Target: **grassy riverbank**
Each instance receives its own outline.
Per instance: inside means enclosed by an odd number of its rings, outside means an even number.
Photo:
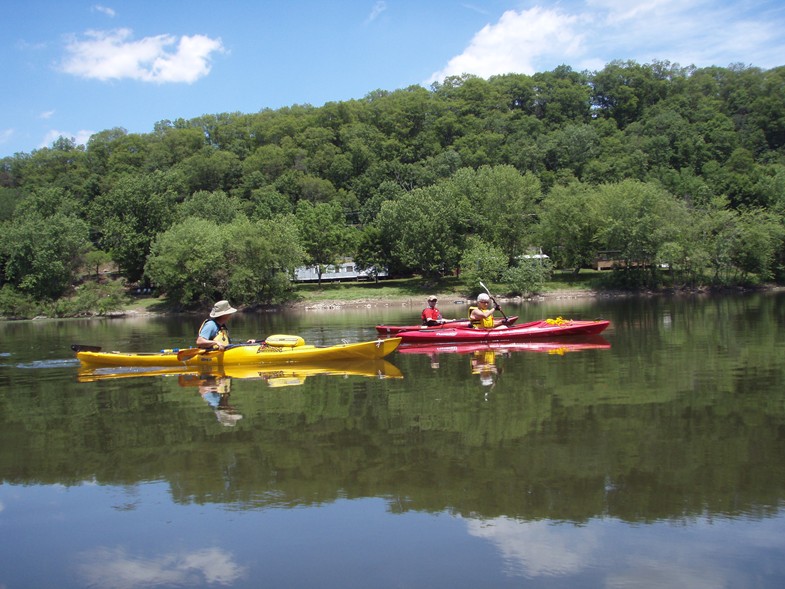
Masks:
[[[473,293],[470,287],[455,277],[446,278],[434,284],[428,284],[419,277],[383,280],[378,283],[370,282],[325,282],[321,284],[301,284],[297,286],[295,298],[286,307],[319,308],[368,305],[404,304],[408,302],[415,305],[424,305],[428,295],[434,294],[444,301],[463,300],[477,294],[479,285]],[[571,273],[557,273],[538,295],[543,297],[590,296],[597,292],[599,275],[595,272],[582,272],[577,278]],[[169,311],[163,299],[147,296],[134,298],[125,308],[125,312],[148,313],[159,313]],[[484,283],[499,300],[508,300],[504,286],[490,282]]]
[[[442,280],[435,284],[427,284],[418,278],[384,280],[377,283],[347,282],[341,283],[303,284],[298,286],[296,299],[288,306],[309,307],[319,307],[361,305],[400,304],[408,302],[423,306],[428,295],[434,294],[443,300],[462,300],[477,294],[480,290],[479,284],[473,293],[471,288],[458,279],[452,277]],[[539,296],[587,296],[593,294],[596,288],[596,277],[589,274],[575,278],[572,274],[568,275],[554,275],[554,280],[546,284]],[[486,285],[499,300],[507,300],[504,286],[487,281]]]
[[[434,294],[444,302],[470,299],[481,291],[479,285],[472,291],[471,287],[458,279],[451,277],[429,284],[419,277],[383,280],[378,283],[370,282],[326,282],[321,285],[313,284],[297,284],[295,298],[284,306],[291,308],[337,308],[355,306],[380,306],[410,304],[414,306],[424,306],[428,295]],[[609,273],[583,269],[577,277],[571,272],[556,272],[535,297],[540,298],[564,298],[619,295],[645,292],[641,290],[618,290],[609,285]],[[164,299],[144,295],[135,297],[119,312],[135,314],[167,313],[172,311]],[[520,299],[509,296],[504,286],[488,281],[486,285],[500,302]],[[780,287],[768,285],[759,287],[767,290]],[[707,292],[704,288],[688,292]],[[746,291],[750,288],[737,288]],[[200,313],[203,309],[194,312]]]

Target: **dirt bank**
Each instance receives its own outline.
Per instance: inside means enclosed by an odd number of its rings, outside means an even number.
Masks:
[[[365,307],[369,308],[378,307],[397,307],[401,306],[424,307],[426,303],[425,297],[400,296],[374,297],[352,300],[331,299],[319,301],[303,301],[287,303],[285,308],[302,309],[332,309]],[[519,297],[506,298],[502,297],[496,297],[500,304],[509,303],[520,303],[526,301],[538,301],[606,296],[612,296],[607,293],[598,293],[592,290],[560,290],[545,293],[536,296],[523,298]],[[460,304],[467,304],[474,301],[455,295],[435,293],[441,301]]]

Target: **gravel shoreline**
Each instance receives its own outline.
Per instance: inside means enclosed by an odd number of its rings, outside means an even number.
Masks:
[[[302,310],[339,310],[345,308],[359,308],[408,307],[420,309],[425,308],[428,292],[418,296],[400,296],[374,297],[348,300],[344,299],[329,299],[318,301],[305,300],[289,302],[281,306],[256,308],[272,311],[283,309]],[[530,302],[536,303],[551,300],[564,300],[586,298],[608,298],[645,297],[670,294],[675,295],[695,296],[707,295],[717,290],[700,288],[692,290],[640,291],[613,291],[585,289],[554,290],[529,297],[496,297],[500,304]],[[131,316],[158,315],[166,312],[154,311],[145,306],[136,306],[122,311],[106,314],[114,317]],[[435,292],[436,296],[445,304],[468,304],[474,300],[455,294],[447,294]],[[768,285],[751,289],[739,288],[726,290],[726,292],[775,291],[783,291],[785,287],[774,285]],[[193,314],[203,314],[205,310],[189,312]]]
[[[351,308],[364,307],[368,308],[379,307],[401,307],[410,306],[425,307],[427,294],[421,297],[405,296],[348,300],[333,299],[321,301],[306,301],[287,303],[284,308],[314,310]],[[499,303],[519,303],[529,301],[535,302],[544,300],[582,298],[604,296],[612,296],[607,293],[601,293],[591,290],[562,290],[553,291],[529,297],[496,297]],[[443,295],[437,292],[436,296],[442,301],[448,301],[453,304],[468,304],[474,300],[454,295]]]

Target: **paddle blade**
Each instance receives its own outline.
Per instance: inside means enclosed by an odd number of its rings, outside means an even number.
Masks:
[[[71,349],[75,352],[100,352],[102,348],[100,346],[96,346],[77,344],[72,344]]]
[[[177,357],[178,361],[186,361],[192,358],[197,355],[205,353],[208,350],[200,348],[188,348],[186,349],[182,349],[177,352]]]

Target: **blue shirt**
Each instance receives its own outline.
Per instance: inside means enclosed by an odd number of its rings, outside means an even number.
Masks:
[[[212,319],[207,319],[204,323],[198,335],[208,340],[213,340],[219,331],[219,327],[216,321]]]

